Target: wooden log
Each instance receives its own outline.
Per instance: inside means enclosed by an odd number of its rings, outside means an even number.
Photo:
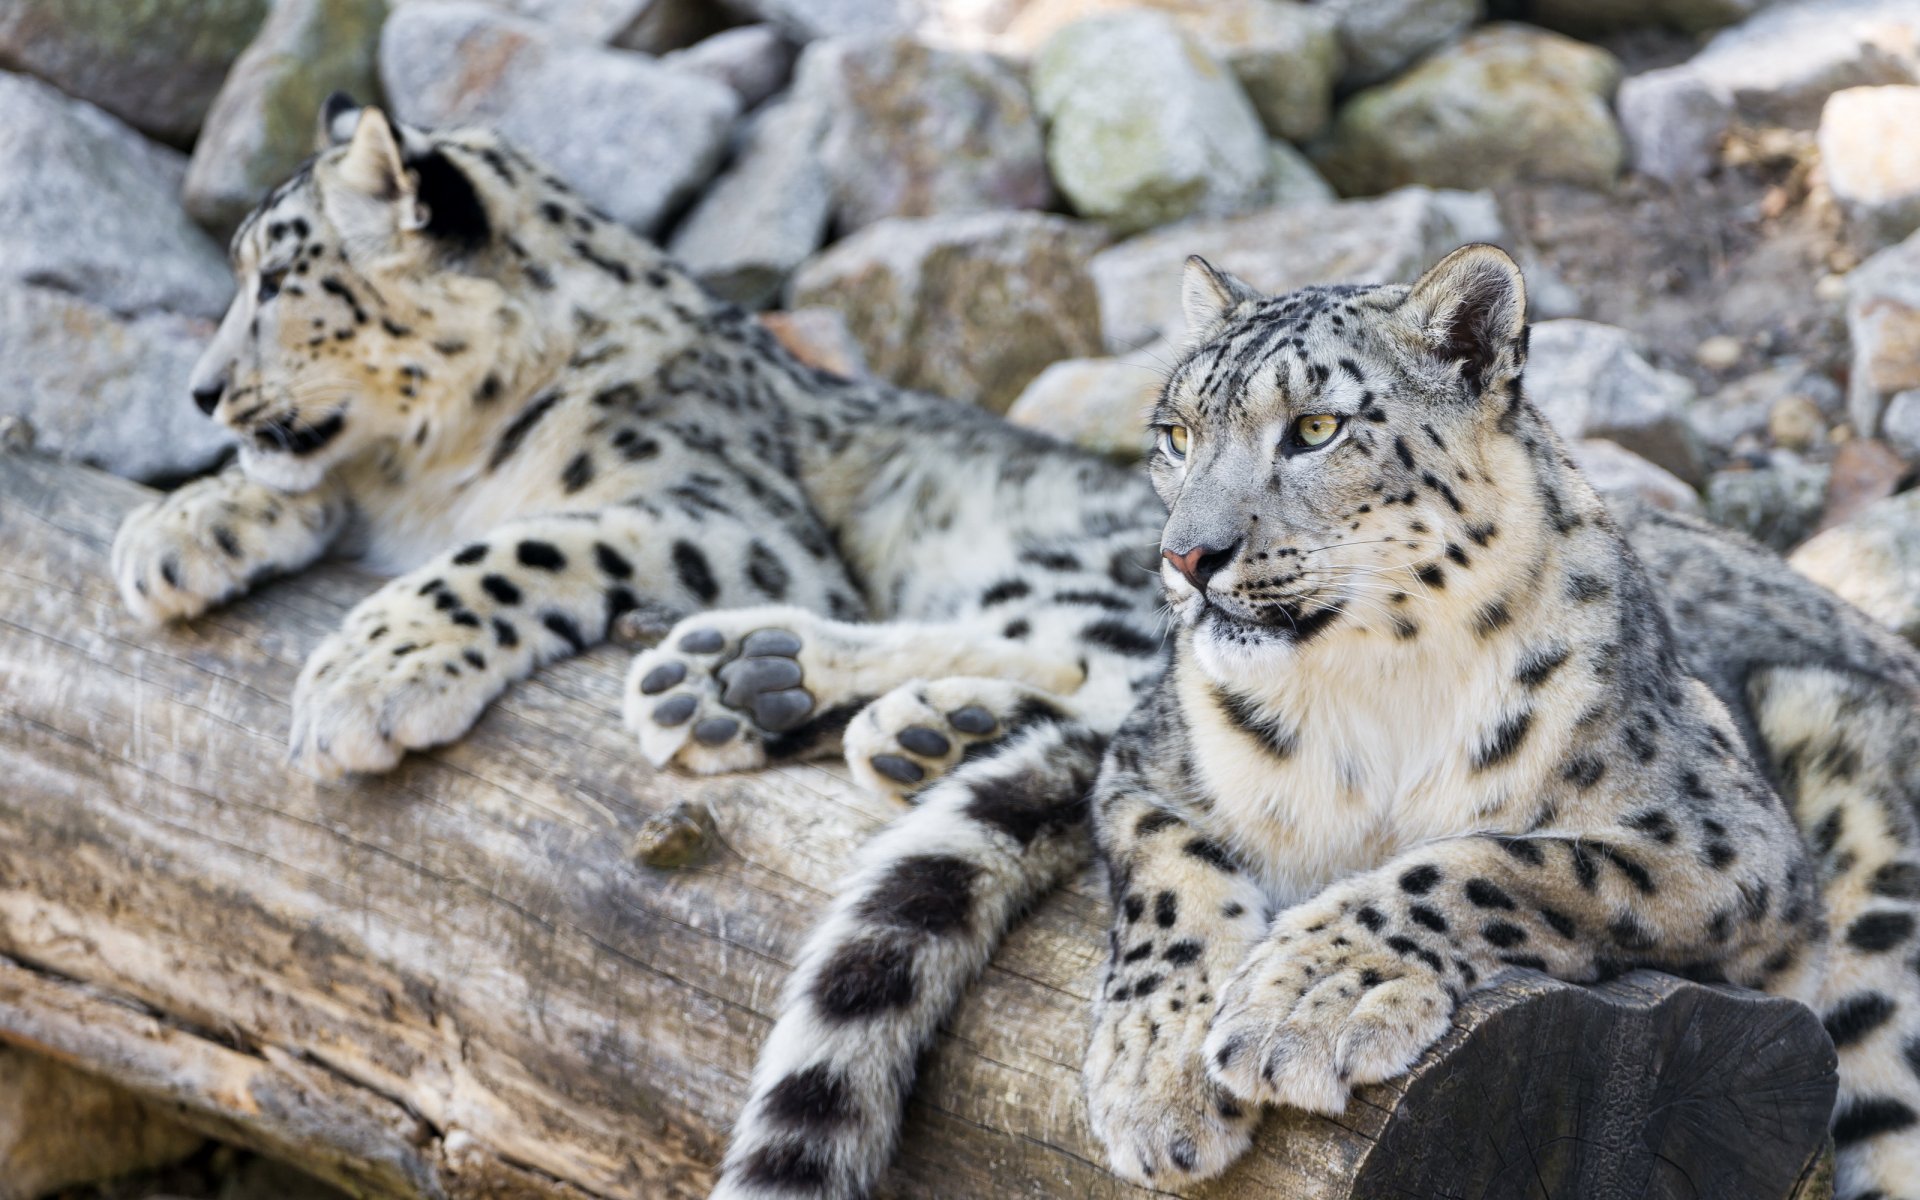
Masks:
[[[0,454],[0,1039],[56,1056],[162,1103],[208,1133],[281,1157],[364,1196],[678,1198],[704,1195],[794,953],[856,845],[891,813],[834,769],[807,767],[700,781],[653,773],[635,755],[617,721],[621,653],[606,647],[516,687],[465,740],[374,780],[326,786],[289,772],[283,755],[290,689],[303,656],[373,581],[333,565],[276,585],[186,627],[145,631],[125,617],[104,568],[114,528],[145,490],[83,468]],[[1366,1196],[1803,1196],[1834,1095],[1833,1053],[1812,1013],[1790,1002],[1639,973],[1592,990],[1521,976],[1468,1002],[1452,1035],[1408,1078],[1363,1090],[1339,1120],[1275,1113],[1243,1163],[1194,1195],[1319,1200]],[[1109,1176],[1087,1128],[1078,1079],[1088,993],[1103,965],[1105,901],[1092,872],[1056,894],[1015,932],[928,1057],[884,1197],[1150,1196]],[[632,843],[649,819],[678,804],[704,805],[715,822],[706,859],[673,871],[641,865]]]

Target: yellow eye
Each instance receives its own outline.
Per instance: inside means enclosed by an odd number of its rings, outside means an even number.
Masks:
[[[1340,418],[1326,413],[1301,417],[1296,423],[1295,429],[1296,436],[1302,444],[1312,447],[1324,444],[1336,434],[1340,427]]]
[[[1189,431],[1184,426],[1168,426],[1163,433],[1163,445],[1170,457],[1183,460],[1187,455],[1189,443]]]

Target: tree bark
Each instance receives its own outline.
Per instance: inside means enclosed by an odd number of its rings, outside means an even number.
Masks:
[[[285,766],[286,703],[302,657],[375,581],[338,565],[310,571],[188,625],[147,631],[124,615],[105,568],[114,528],[146,490],[81,467],[0,453],[0,1040],[62,1059],[162,1104],[205,1132],[279,1156],[363,1196],[673,1198],[704,1195],[794,954],[857,844],[892,811],[823,766],[696,781],[652,772],[618,724],[622,653],[605,647],[517,686],[457,745],[409,758],[390,777],[324,786]],[[1453,1034],[1406,1079],[1363,1090],[1339,1120],[1274,1113],[1243,1163],[1194,1194],[1225,1198],[1798,1196],[1808,1200],[1834,1090],[1833,1053],[1812,1013],[1787,1001],[1640,973],[1593,989],[1520,976],[1466,1004]],[[1104,898],[1092,872],[1055,895],[1015,931],[926,1059],[897,1159],[879,1194],[894,1197],[1149,1196],[1111,1177],[1087,1129],[1078,1078],[1088,993],[1104,964]],[[704,805],[714,817],[705,859],[671,871],[642,865],[648,820],[679,804]]]

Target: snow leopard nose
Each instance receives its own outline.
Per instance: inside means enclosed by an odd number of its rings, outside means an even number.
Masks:
[[[1169,548],[1163,548],[1163,558],[1170,562],[1194,588],[1204,592],[1210,579],[1231,562],[1241,543],[1237,541],[1223,548],[1197,546],[1183,552],[1177,552]]]
[[[192,395],[196,405],[202,413],[210,416],[218,405],[225,389],[225,380],[216,380],[211,383],[193,388]]]

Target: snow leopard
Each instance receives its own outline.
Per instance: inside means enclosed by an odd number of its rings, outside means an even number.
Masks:
[[[1662,510],[1602,504],[1521,386],[1528,341],[1524,280],[1503,250],[1476,244],[1454,252],[1411,285],[1316,287],[1272,298],[1195,258],[1183,289],[1191,342],[1158,398],[1148,473],[1167,506],[1158,576],[1174,623],[1167,670],[1110,741],[1092,792],[1090,835],[1111,887],[1110,959],[1096,986],[1083,1076],[1090,1123],[1117,1175],[1158,1188],[1215,1176],[1244,1152],[1264,1105],[1340,1114],[1354,1087],[1399,1076],[1443,1034],[1463,996],[1518,970],[1589,983],[1641,966],[1783,994],[1814,1007],[1838,1050],[1838,1195],[1853,1200],[1920,1198],[1920,836],[1920,658],[1891,634],[1741,538]],[[927,1019],[952,1003],[953,961],[982,962],[1006,920],[1006,896],[1034,896],[1075,860],[1057,850],[1009,860],[1005,840],[948,811],[907,814],[860,855],[858,874],[806,951],[729,1154],[718,1197],[864,1196],[884,1165],[895,1118],[872,1107],[910,1078]]]

